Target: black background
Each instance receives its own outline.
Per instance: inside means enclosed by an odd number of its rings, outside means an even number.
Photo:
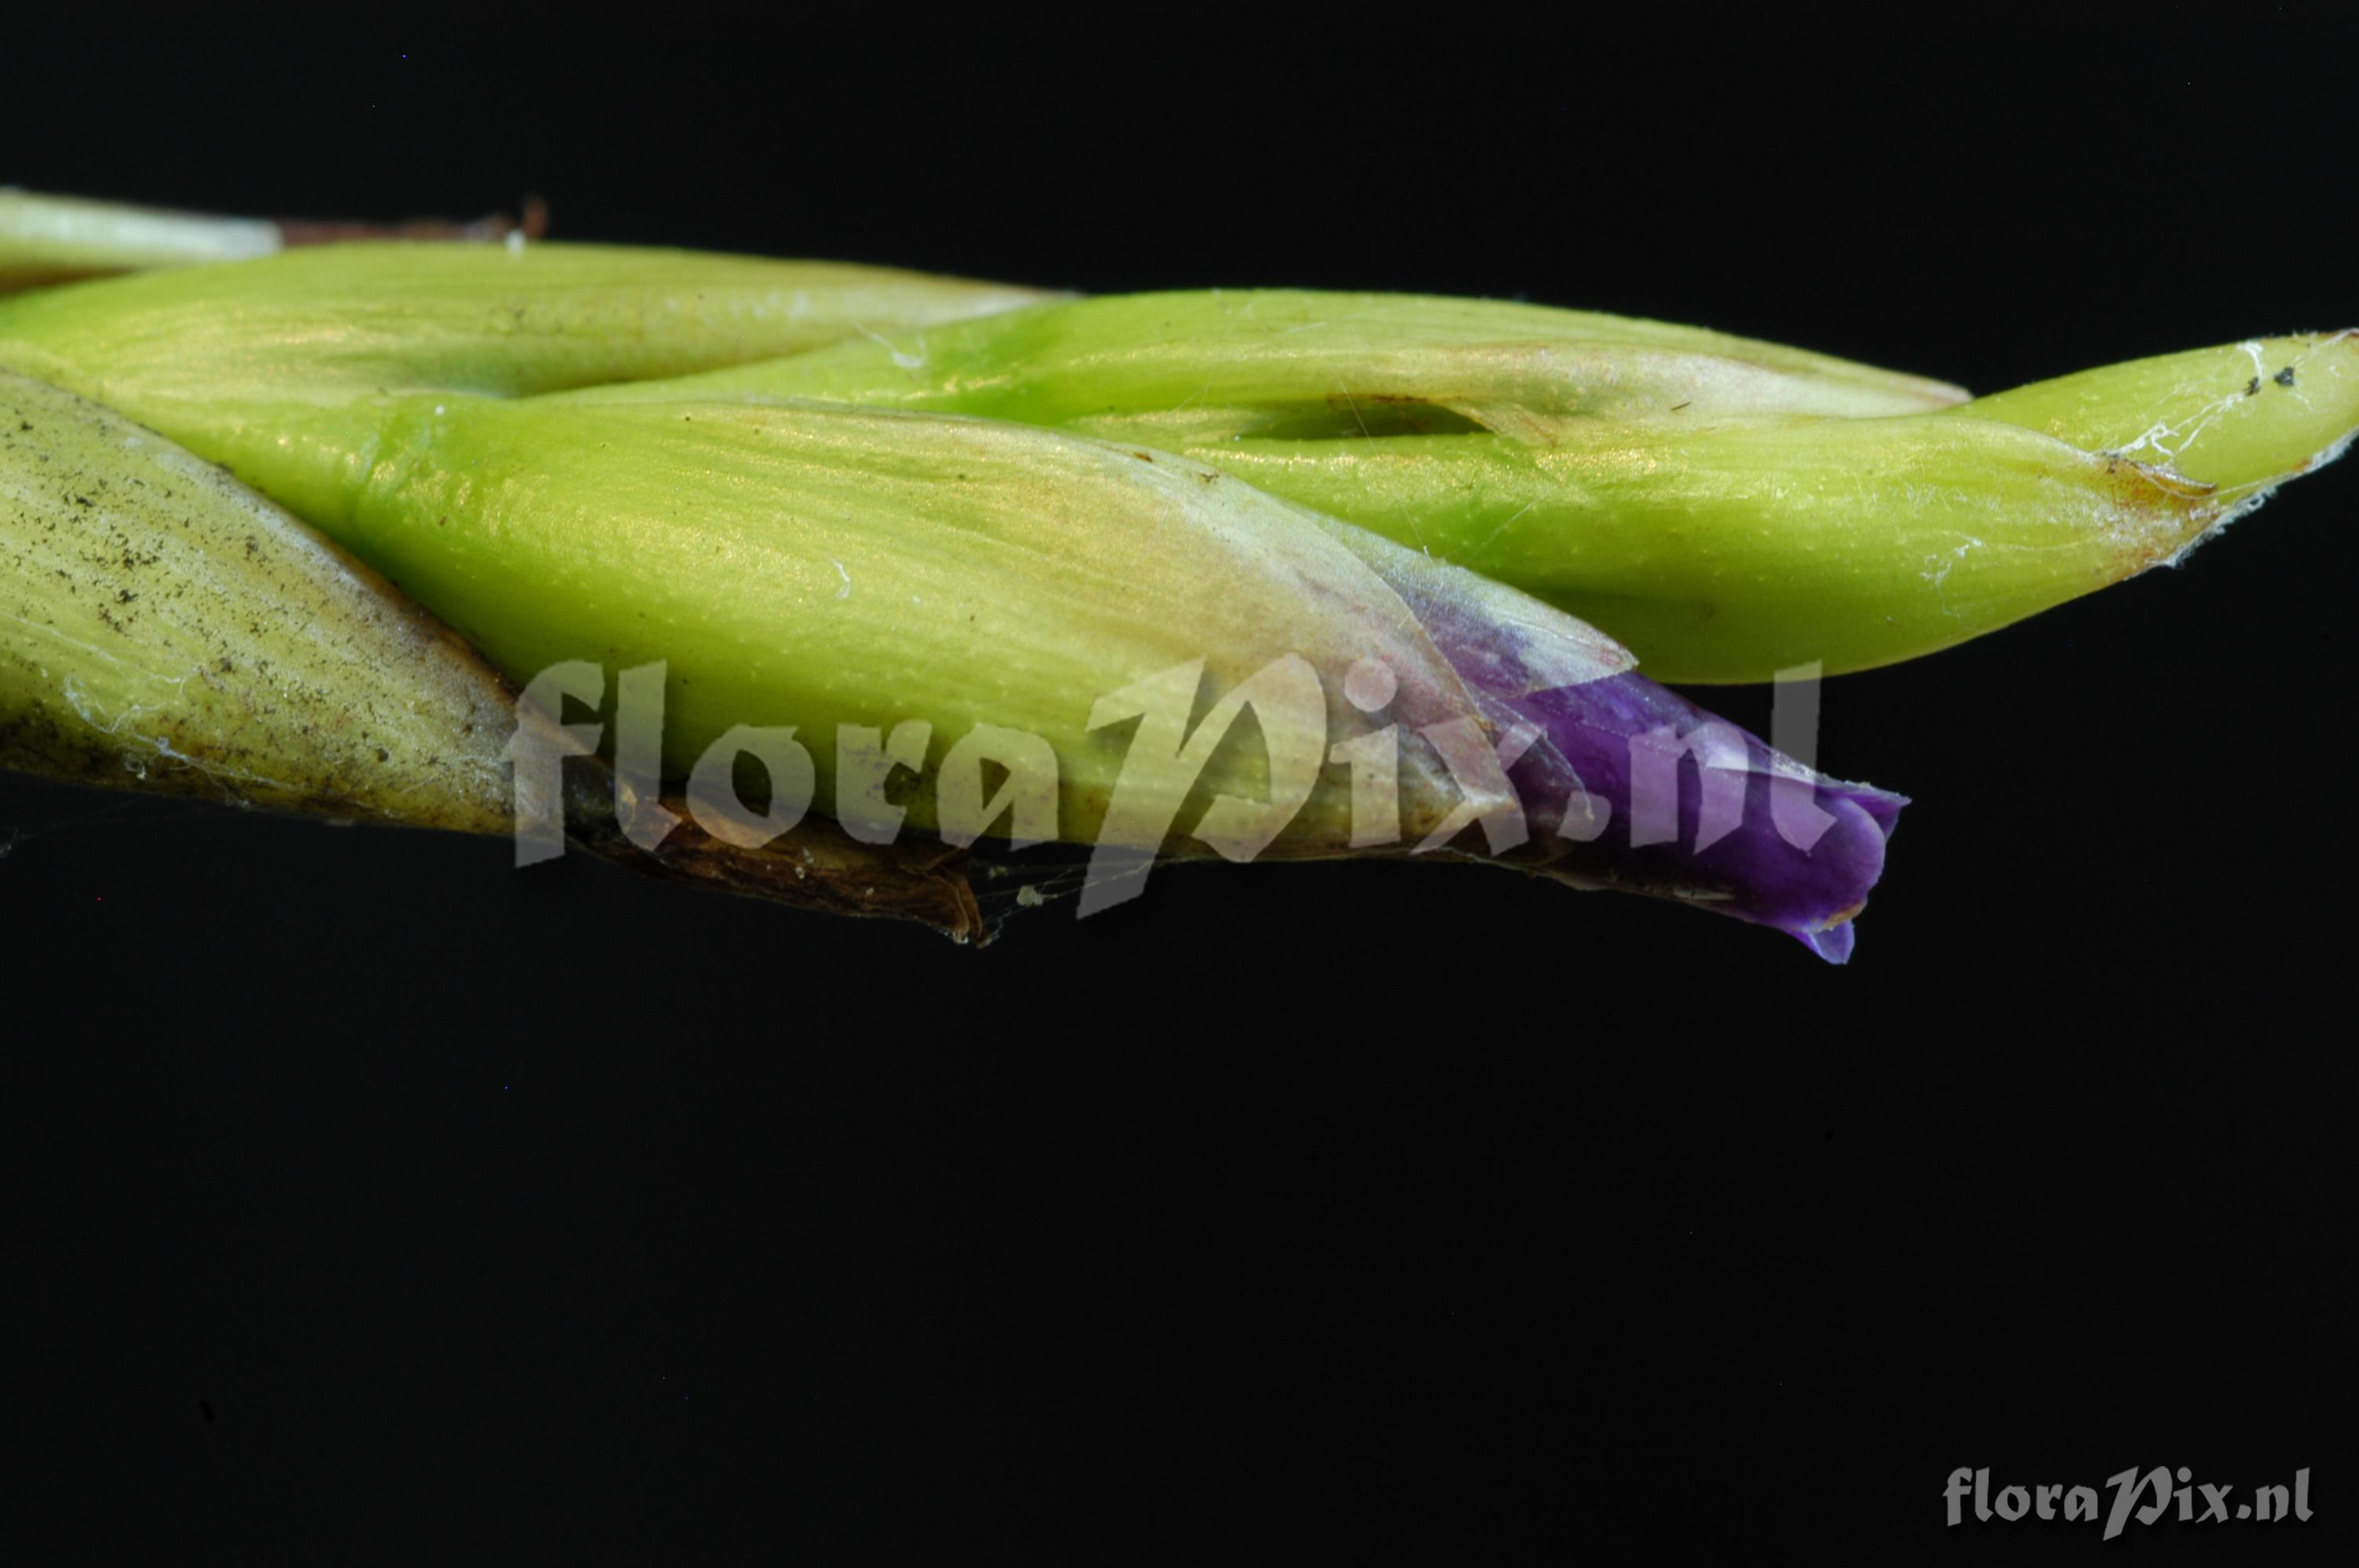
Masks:
[[[1040,913],[981,953],[915,930],[789,914],[580,861],[516,873],[505,844],[316,826],[0,779],[9,1303],[0,1527],[51,1562],[99,1561],[129,1535],[255,1562],[934,1561],[1356,1560],[1417,1537],[1451,1563],[1603,1545],[1683,1560],[1711,1539],[1884,1562],[2040,1551],[2272,1558],[2349,1537],[2346,1099],[2352,544],[2359,469],[2305,480],[2192,559],[1959,650],[1827,687],[1821,762],[1914,795],[1849,968],[1737,924],[1470,869],[1373,865],[1174,871],[1103,918]],[[1995,389],[2113,360],[2354,321],[2354,35],[2259,5],[2226,38],[2148,5],[2104,32],[1956,16],[1914,38],[1821,18],[1733,35],[1698,12],[1625,38],[1580,15],[1339,15],[1309,32],[1241,12],[959,33],[885,7],[841,29],[679,8],[526,38],[386,20],[364,36],[144,32],[18,47],[0,114],[0,175],[33,188],[277,216],[470,216],[545,194],[557,236],[860,259],[1093,290],[1262,283],[1504,295],[1712,325]],[[2078,1484],[2161,1463],[2244,1489],[2314,1467],[2310,1525],[2140,1528],[1940,1523],[1946,1475]],[[1758,729],[1766,694],[1716,689],[1703,699]]]

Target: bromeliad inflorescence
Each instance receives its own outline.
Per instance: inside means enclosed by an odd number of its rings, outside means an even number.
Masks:
[[[516,809],[527,774],[486,704],[569,660],[653,678],[660,741],[603,736],[618,811],[577,784],[559,813],[583,839],[727,886],[977,929],[962,848],[913,854],[875,823],[990,854],[1052,838],[1141,872],[1158,857],[1450,853],[1674,898],[1787,931],[1838,960],[1881,867],[1900,797],[1826,779],[1650,680],[1761,681],[1804,664],[1836,672],[1904,660],[1983,633],[2169,559],[2337,450],[2359,424],[2359,338],[2269,340],[2101,370],[1973,401],[1946,384],[1689,328],[1481,300],[1249,290],[1083,299],[875,269],[610,247],[349,243],[30,292],[0,303],[0,353],[22,438],[0,444],[0,539],[14,559],[0,640],[0,762],[43,772],[194,784],[255,803],[483,829]],[[793,747],[827,822],[774,817],[772,848],[698,813],[697,787],[754,735]],[[252,672],[268,665],[310,702],[380,716],[386,744],[255,722]],[[1035,741],[989,761],[1046,757],[1045,814],[946,811],[993,795],[973,738]],[[51,481],[65,449],[100,503],[60,500]],[[633,821],[634,761],[669,806]],[[260,517],[270,570],[233,570]],[[167,469],[203,507],[157,500]]]

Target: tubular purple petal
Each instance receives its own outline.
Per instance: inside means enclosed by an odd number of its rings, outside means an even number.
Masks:
[[[1639,674],[1617,674],[1584,684],[1528,694],[1484,692],[1503,730],[1521,719],[1539,732],[1510,769],[1532,833],[1526,862],[1568,881],[1670,897],[1789,934],[1828,962],[1844,963],[1854,943],[1852,925],[1882,872],[1886,841],[1907,798],[1881,789],[1828,779]]]
[[[1467,700],[1506,750],[1507,784],[1522,806],[1524,838],[1497,858],[1577,886],[1617,889],[1669,898],[1787,932],[1830,963],[1846,962],[1855,940],[1851,924],[1881,873],[1886,843],[1907,798],[1878,788],[1831,780],[1636,671],[1628,652],[1596,630],[1522,593],[1347,526],[1317,520],[1386,580],[1464,687]],[[1489,859],[1493,838],[1488,827],[1481,838],[1454,841],[1454,852]]]

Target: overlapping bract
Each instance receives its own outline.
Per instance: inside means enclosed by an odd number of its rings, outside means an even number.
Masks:
[[[720,371],[673,384],[679,397],[839,401],[1025,420],[1174,449],[1270,491],[1526,589],[1623,639],[1662,680],[1750,683],[1811,664],[1831,674],[1889,664],[1963,642],[2176,557],[2280,483],[2337,453],[2359,424],[2359,340],[2346,333],[2264,341],[2101,369],[1975,401],[1943,384],[1688,328],[1520,305],[1407,297],[1224,291],[1072,301]]]

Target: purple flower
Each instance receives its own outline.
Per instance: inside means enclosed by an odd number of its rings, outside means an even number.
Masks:
[[[1390,578],[1498,736],[1524,821],[1486,842],[1497,857],[1575,884],[1668,897],[1788,933],[1830,963],[1846,962],[1856,938],[1853,925],[1882,871],[1886,844],[1907,798],[1878,788],[1828,779],[1742,729],[1626,667],[1626,656],[1601,637],[1590,677],[1566,686],[1550,677],[1566,670],[1561,623],[1549,626],[1543,653],[1534,627],[1435,574],[1418,580],[1397,569]]]
[[[1907,798],[1882,789],[1828,779],[1776,752],[1757,738],[1638,675],[1624,673],[1583,685],[1493,700],[1540,731],[1509,772],[1525,805],[1535,856],[1551,875],[1696,903],[1701,907],[1787,932],[1829,962],[1843,963],[1854,946],[1854,925],[1883,868],[1886,842]]]

